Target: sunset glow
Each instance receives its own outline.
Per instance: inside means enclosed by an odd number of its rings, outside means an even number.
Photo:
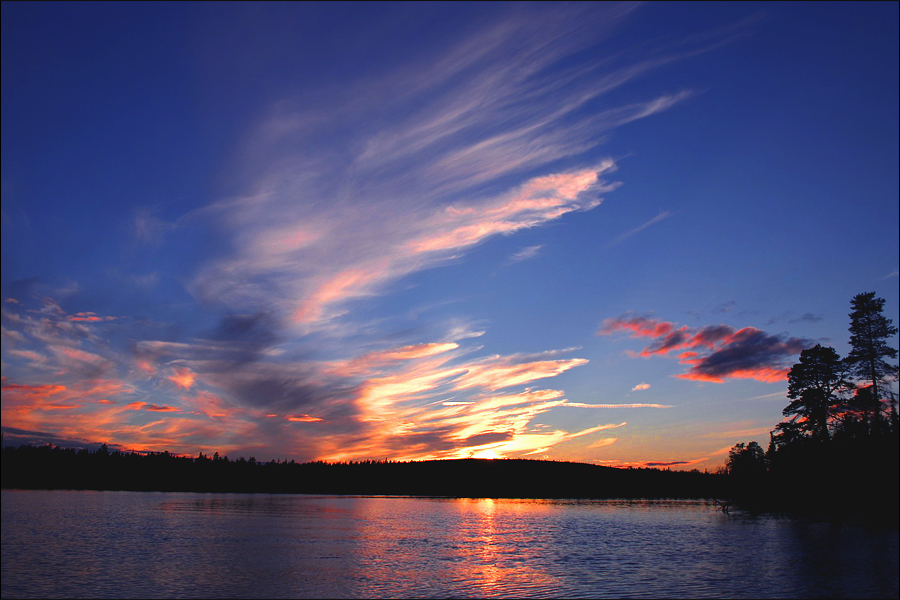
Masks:
[[[303,461],[528,457],[627,466],[716,468],[739,433],[765,444],[786,403],[787,373],[803,349],[825,342],[846,353],[848,299],[863,290],[878,290],[889,318],[898,319],[898,89],[896,4],[868,7],[758,4],[682,5],[601,3],[304,5],[294,4],[58,6],[3,3],[2,418],[4,442],[248,456]]]

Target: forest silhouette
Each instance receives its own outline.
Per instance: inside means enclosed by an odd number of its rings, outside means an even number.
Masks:
[[[3,448],[2,488],[267,493],[441,496],[456,497],[579,498],[718,498],[724,491],[725,475],[696,471],[672,471],[653,468],[622,469],[581,463],[517,459],[470,459],[397,462],[393,461],[326,462],[258,461],[253,457],[234,460],[216,455],[178,456],[165,452],[145,453],[110,451],[104,446],[95,451],[47,447],[24,446]]]
[[[393,461],[328,462],[258,461],[253,457],[234,460],[217,455],[180,456],[167,452],[111,452],[105,443],[96,451],[49,446],[4,447],[2,451],[2,488],[209,492],[387,495],[532,498],[703,498],[716,500],[725,508],[828,513],[843,516],[876,516],[896,522],[898,511],[898,421],[896,397],[888,382],[897,377],[897,367],[886,360],[897,358],[897,351],[886,344],[898,330],[882,313],[884,300],[863,292],[852,299],[850,353],[842,359],[833,348],[817,345],[802,351],[799,360],[787,375],[789,404],[782,413],[787,418],[772,430],[767,451],[754,441],[734,445],[724,467],[711,473],[650,468],[615,468],[582,463],[518,459],[470,459],[397,462]]]
[[[897,358],[897,350],[888,346],[888,339],[899,331],[883,314],[884,300],[869,292],[856,295],[851,301],[850,326],[850,352],[843,358],[832,348],[818,344],[801,352],[799,360],[788,373],[788,398],[792,400],[783,410],[784,420],[772,430],[766,451],[755,441],[737,444],[731,449],[723,472],[728,476],[731,502],[741,507],[771,510],[799,510],[847,515],[867,513],[896,522],[898,518],[898,490],[900,486],[897,398],[889,383],[897,378],[898,368],[887,360]]]

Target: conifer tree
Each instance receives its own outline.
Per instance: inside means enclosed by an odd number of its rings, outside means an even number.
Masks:
[[[793,400],[783,411],[784,416],[792,416],[799,417],[798,426],[801,430],[810,433],[817,440],[826,441],[830,438],[828,425],[830,419],[842,403],[842,395],[853,386],[846,378],[845,366],[837,352],[832,347],[817,346],[801,351],[799,362],[793,366],[788,375],[788,397]]]
[[[880,391],[885,378],[897,375],[898,368],[885,360],[886,358],[897,359],[897,350],[888,346],[887,339],[898,332],[891,319],[886,318],[882,313],[885,300],[881,298],[876,298],[874,292],[857,294],[851,301],[853,311],[849,314],[851,321],[849,329],[851,334],[850,343],[852,349],[846,358],[850,373],[871,385],[872,402],[876,407],[885,394]],[[866,420],[868,425],[868,411],[866,411]]]

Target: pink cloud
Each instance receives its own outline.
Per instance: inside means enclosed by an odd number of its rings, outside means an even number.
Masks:
[[[224,203],[218,208],[237,239],[238,252],[231,258],[212,263],[200,273],[193,286],[196,293],[227,305],[242,306],[247,303],[273,305],[288,315],[300,327],[320,327],[347,312],[347,302],[383,293],[387,286],[412,273],[437,265],[490,238],[545,224],[570,212],[591,209],[599,204],[598,194],[611,188],[601,183],[598,175],[615,167],[607,162],[595,169],[536,177],[513,190],[490,198],[446,205],[393,201],[356,207],[340,205],[307,216],[280,209],[281,196],[269,194],[238,202]],[[310,220],[327,235],[310,233]],[[272,237],[287,242],[273,243]],[[283,216],[273,221],[271,214]]]
[[[35,363],[43,363],[46,361],[46,357],[38,353],[33,351],[23,350],[15,350],[14,349],[8,351],[12,355],[29,360]]]
[[[108,316],[104,317],[88,311],[89,312],[81,312],[66,317],[67,320],[77,322],[103,322],[116,320],[116,317]]]
[[[631,333],[632,337],[661,337],[666,336],[675,329],[672,323],[657,321],[644,316],[627,314],[620,317],[608,319],[604,320],[597,335],[609,335],[622,331]]]
[[[809,340],[772,335],[751,327],[738,330],[726,325],[711,325],[697,330],[684,326],[677,328],[675,324],[645,317],[627,314],[617,318],[605,320],[597,333],[601,336],[625,331],[635,338],[650,338],[654,340],[639,353],[643,357],[675,355],[681,364],[690,365],[690,369],[677,377],[684,379],[706,382],[722,383],[727,379],[752,379],[768,383],[783,382],[786,378],[788,366],[785,362],[811,344]]]

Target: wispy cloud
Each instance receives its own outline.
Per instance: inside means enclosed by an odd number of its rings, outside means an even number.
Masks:
[[[813,323],[821,321],[824,318],[820,315],[816,315],[811,313],[806,313],[798,317],[793,318],[788,321],[791,324],[805,322]]]
[[[164,240],[164,236],[173,230],[175,225],[159,218],[153,214],[150,210],[143,209],[136,212],[133,222],[135,242],[140,245],[159,246]]]
[[[736,306],[736,302],[732,300],[724,303],[713,309],[713,312],[716,312],[724,314],[732,311]]]
[[[529,246],[521,249],[512,255],[509,260],[510,263],[514,263],[530,259],[536,256],[543,247],[543,245],[535,245],[533,246]]]
[[[709,433],[703,434],[704,438],[732,440],[763,440],[767,439],[772,428],[768,425],[749,424],[745,427],[729,427],[728,429],[718,430]],[[741,425],[739,422],[733,425]]]
[[[637,234],[651,226],[664,220],[674,214],[670,211],[665,211],[660,213],[648,221],[618,236],[609,242],[610,246],[618,245],[629,238]]]
[[[496,235],[507,235],[554,220],[570,212],[591,209],[599,204],[599,194],[611,188],[600,180],[598,175],[614,167],[610,162],[595,169],[534,178],[508,193],[479,201],[416,208],[398,209],[398,203],[376,206],[360,205],[355,209],[327,210],[296,220],[293,229],[289,224],[293,219],[283,197],[264,196],[228,209],[241,224],[238,242],[241,255],[208,265],[195,280],[192,289],[203,299],[233,307],[266,306],[307,329],[345,315],[348,303],[384,292],[388,285],[409,274],[444,262]],[[277,224],[269,222],[272,215],[284,215]]]
[[[776,392],[768,394],[760,395],[747,398],[741,400],[757,400],[773,398],[777,398],[786,399],[786,391],[779,391],[781,392]]]
[[[303,332],[315,331],[351,314],[354,302],[388,293],[401,278],[455,259],[492,238],[544,225],[571,213],[593,209],[620,184],[606,179],[615,169],[613,161],[585,157],[617,127],[664,111],[691,96],[686,90],[625,105],[607,103],[608,93],[660,66],[713,46],[713,40],[696,41],[692,48],[628,59],[581,52],[603,40],[635,7],[571,7],[548,9],[538,6],[504,15],[435,54],[426,52],[406,66],[356,82],[324,106],[305,98],[281,101],[259,125],[247,146],[247,164],[262,165],[248,195],[219,202],[195,214],[195,220],[212,220],[231,245],[233,253],[208,261],[192,280],[190,290],[201,301],[235,310],[264,309],[283,315]],[[529,259],[540,246],[524,249],[513,260]],[[670,216],[666,211],[633,232]]]

